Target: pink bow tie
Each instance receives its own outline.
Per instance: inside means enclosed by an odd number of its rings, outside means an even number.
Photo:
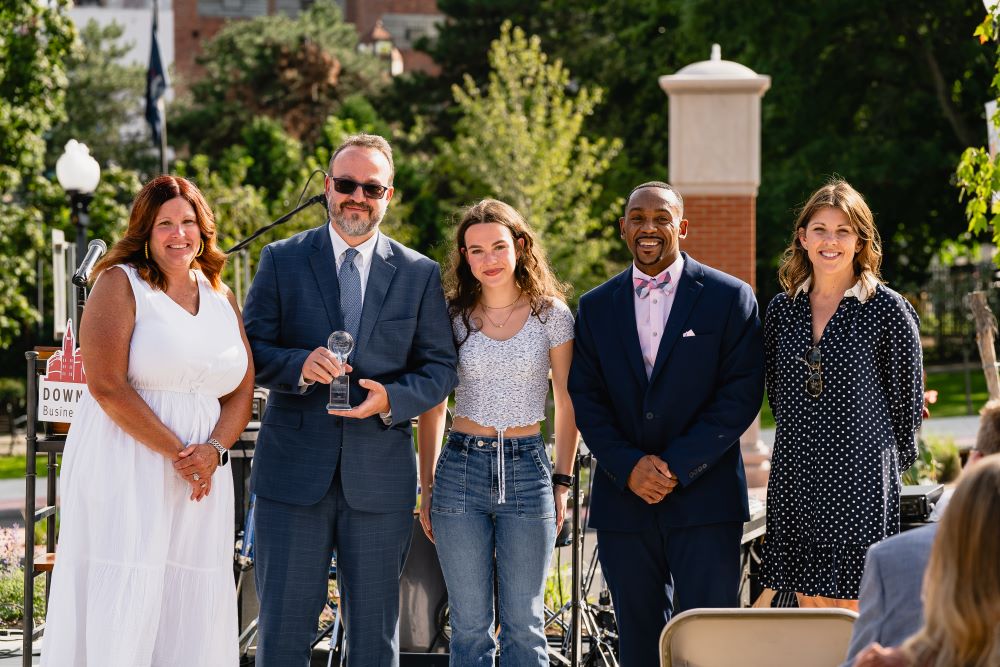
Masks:
[[[658,289],[668,294],[671,281],[671,277],[669,273],[664,273],[662,278],[655,277],[648,280],[641,278],[633,278],[635,289],[635,294],[641,299],[647,298],[652,290]]]

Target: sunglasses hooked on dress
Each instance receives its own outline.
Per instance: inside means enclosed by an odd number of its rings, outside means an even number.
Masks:
[[[822,357],[820,349],[818,345],[813,345],[806,353],[804,358],[801,357],[797,358],[808,366],[810,373],[805,382],[805,389],[808,394],[814,398],[818,398],[821,394],[823,389],[822,370],[821,361]]]

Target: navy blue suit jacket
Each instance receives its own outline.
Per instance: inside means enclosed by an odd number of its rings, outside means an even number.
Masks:
[[[358,420],[328,415],[325,408],[329,397],[328,386],[316,383],[300,394],[298,384],[303,362],[315,347],[325,346],[330,333],[344,328],[336,266],[327,224],[264,247],[245,305],[244,321],[254,358],[257,383],[271,390],[256,445],[251,487],[261,497],[299,505],[317,503],[327,491],[339,464],[344,497],[352,508],[373,513],[412,509],[415,503],[416,469],[410,420],[443,400],[457,384],[457,360],[437,263],[382,235],[377,245],[366,286],[358,340],[351,356],[350,403],[358,406],[367,394],[357,381],[368,377],[386,386],[392,414],[392,425],[386,426],[378,415]]]
[[[599,530],[639,531],[651,526],[658,515],[668,526],[679,527],[748,520],[748,500],[739,440],[757,414],[762,403],[764,370],[762,335],[757,302],[749,284],[701,264],[684,253],[684,265],[651,375],[647,378],[639,344],[634,308],[632,267],[582,296],[579,304],[573,360],[569,376],[569,388],[580,433],[597,460],[589,524]],[[629,475],[640,459],[649,453],[662,457],[680,482],[660,503],[649,505],[626,487]]]

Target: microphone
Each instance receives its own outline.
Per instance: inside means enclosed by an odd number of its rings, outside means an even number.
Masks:
[[[107,245],[102,239],[95,239],[89,242],[87,254],[72,277],[72,283],[80,287],[86,288],[88,284],[90,275],[97,261],[104,255],[107,250]]]
[[[313,205],[318,203],[322,203],[326,209],[326,197],[325,193],[321,193],[310,198],[303,203],[303,207]]]

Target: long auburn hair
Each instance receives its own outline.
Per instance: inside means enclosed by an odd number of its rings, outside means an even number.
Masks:
[[[869,278],[863,282],[881,282],[880,269],[882,257],[881,240],[874,222],[874,217],[863,196],[848,183],[840,178],[833,178],[812,194],[799,212],[793,229],[789,246],[785,250],[778,272],[779,281],[788,296],[793,297],[798,289],[812,274],[812,266],[807,253],[799,241],[799,230],[806,228],[809,222],[820,209],[827,208],[839,209],[845,213],[853,230],[857,235],[862,244],[861,250],[856,253],[853,260],[854,270],[856,278]]]
[[[132,264],[145,281],[156,288],[165,291],[167,286],[166,277],[151,256],[146,258],[146,245],[150,238],[154,222],[161,206],[169,200],[180,197],[189,202],[194,210],[204,248],[200,256],[193,259],[192,268],[200,268],[215,290],[221,289],[221,273],[227,258],[217,247],[214,215],[198,188],[191,182],[181,177],[161,174],[143,187],[134,200],[125,234],[97,264],[92,275],[92,281],[107,269],[118,264]]]
[[[911,663],[923,667],[994,667],[1000,664],[1000,454],[994,454],[980,460],[964,474],[940,522],[924,577],[923,604],[925,622],[920,631],[903,644],[902,650]]]
[[[543,321],[553,299],[565,300],[568,289],[567,285],[557,280],[550,266],[543,248],[538,244],[536,236],[520,214],[511,206],[498,200],[486,198],[465,210],[456,229],[455,239],[444,281],[450,317],[461,317],[465,330],[465,337],[456,343],[461,346],[474,329],[470,321],[470,316],[482,296],[481,284],[474,276],[465,254],[465,236],[469,227],[476,224],[493,223],[502,225],[508,229],[514,241],[514,246],[517,256],[514,274],[515,282],[523,295],[528,298],[532,315]]]

